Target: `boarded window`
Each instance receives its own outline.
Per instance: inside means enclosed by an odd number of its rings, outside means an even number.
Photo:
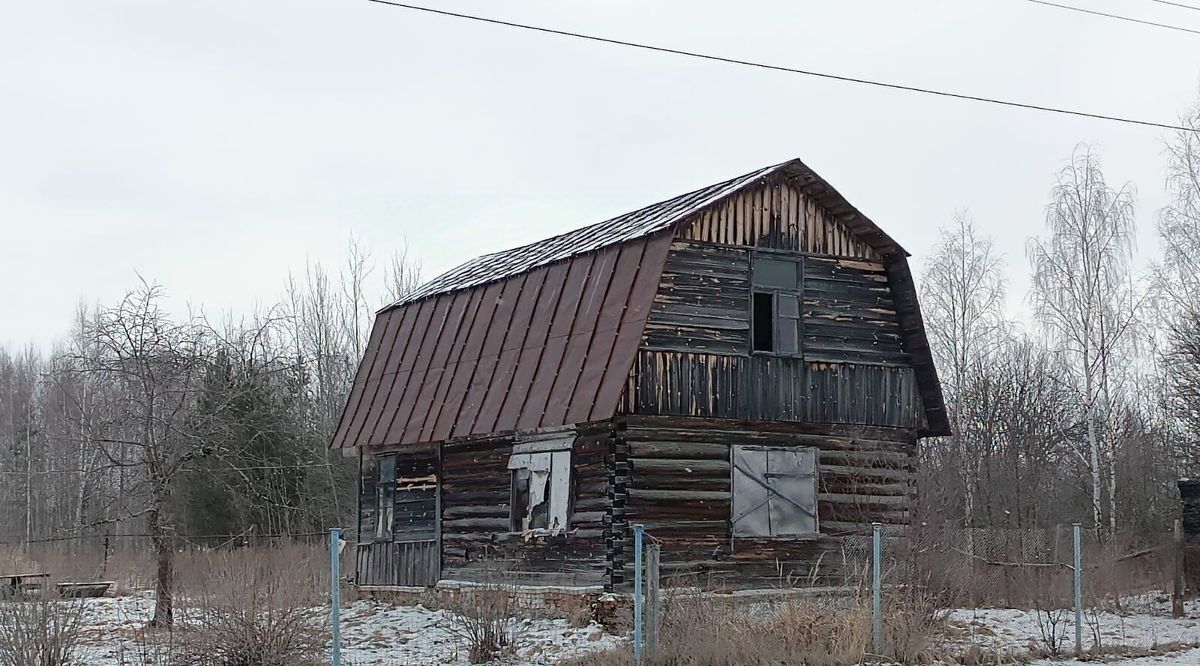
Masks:
[[[396,456],[383,456],[378,459],[376,483],[376,501],[375,514],[376,518],[375,539],[379,541],[391,541],[394,518],[394,505],[396,485]]]
[[[788,356],[801,356],[802,257],[795,257],[757,253],[753,256],[752,273],[752,349],[756,352],[765,352]]]
[[[525,447],[519,444],[515,448],[508,465],[511,472],[511,514],[510,529],[515,532],[541,532],[556,533],[567,529],[570,498],[571,451],[569,447],[572,439],[550,443],[541,442]]]
[[[734,537],[775,537],[812,535],[818,533],[817,500],[817,450],[813,448],[735,446],[731,448],[732,484],[731,528]]]
[[[434,537],[436,533],[437,481],[435,462],[433,459],[407,459],[397,464],[393,524],[392,532],[395,541],[405,541],[429,539]]]

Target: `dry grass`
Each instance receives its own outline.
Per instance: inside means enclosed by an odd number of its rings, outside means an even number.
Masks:
[[[184,570],[189,574],[178,582],[190,605],[190,622],[173,662],[182,666],[315,666],[322,661],[327,634],[324,607],[328,577],[312,566],[313,548],[300,546],[208,553]]]
[[[490,583],[464,589],[456,602],[446,607],[452,612],[448,617],[449,631],[466,646],[469,663],[476,664],[487,663],[501,656],[514,652],[520,641],[520,623],[516,616],[515,599],[516,590],[513,585]]]
[[[0,599],[0,666],[64,666],[75,663],[75,655],[80,645],[83,614],[83,604],[78,601],[61,600],[44,590],[42,595],[32,599],[17,598],[11,599]]]
[[[658,652],[645,662],[657,666],[849,666],[871,661],[872,628],[869,602],[856,598],[791,597],[768,609],[743,606],[729,600],[701,594],[676,595],[668,598]],[[948,658],[935,649],[934,637],[943,630],[944,615],[936,610],[930,596],[911,594],[884,616],[884,656],[886,660],[912,664],[925,664]],[[586,656],[569,663],[579,666],[614,666],[634,663],[626,649]]]

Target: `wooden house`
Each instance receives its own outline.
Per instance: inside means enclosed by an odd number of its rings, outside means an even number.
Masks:
[[[866,534],[872,521],[901,525],[909,521],[917,438],[950,432],[905,250],[801,161],[791,160],[533,244],[478,257],[428,282],[405,299],[379,312],[332,446],[356,450],[362,462],[355,578],[361,586],[407,586],[488,579],[500,567],[534,583],[626,589],[631,581],[631,524],[640,523],[662,543],[663,572],[715,577],[732,586],[776,585],[783,576],[814,581],[836,575],[844,536]]]

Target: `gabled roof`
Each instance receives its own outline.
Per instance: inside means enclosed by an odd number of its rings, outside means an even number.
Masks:
[[[379,311],[331,447],[397,446],[517,430],[529,430],[611,418],[616,414],[658,286],[676,226],[706,208],[771,177],[784,176],[882,257],[895,293],[896,305],[929,423],[925,434],[949,434],[949,426],[904,249],[801,161],[792,159],[607,220],[528,245],[478,257],[429,281],[406,298]]]
[[[437,294],[484,284],[608,246],[644,237],[669,228],[709,206],[780,171],[799,180],[803,188],[825,207],[847,220],[847,226],[885,256],[895,253],[908,254],[876,225],[854,208],[830,185],[798,159],[793,159],[653,204],[632,212],[526,245],[477,257],[434,278],[384,310]]]

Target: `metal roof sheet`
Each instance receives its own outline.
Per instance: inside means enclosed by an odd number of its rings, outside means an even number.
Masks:
[[[475,286],[502,279],[551,263],[645,236],[665,229],[712,203],[721,199],[790,164],[786,162],[766,167],[744,175],[663,201],[610,219],[516,248],[479,256],[430,280],[403,299],[389,306],[393,307],[441,293]]]
[[[667,232],[609,246],[500,280],[454,291],[379,313],[331,447],[406,445],[502,431],[535,429],[610,418],[615,414],[639,344],[672,240]]]

